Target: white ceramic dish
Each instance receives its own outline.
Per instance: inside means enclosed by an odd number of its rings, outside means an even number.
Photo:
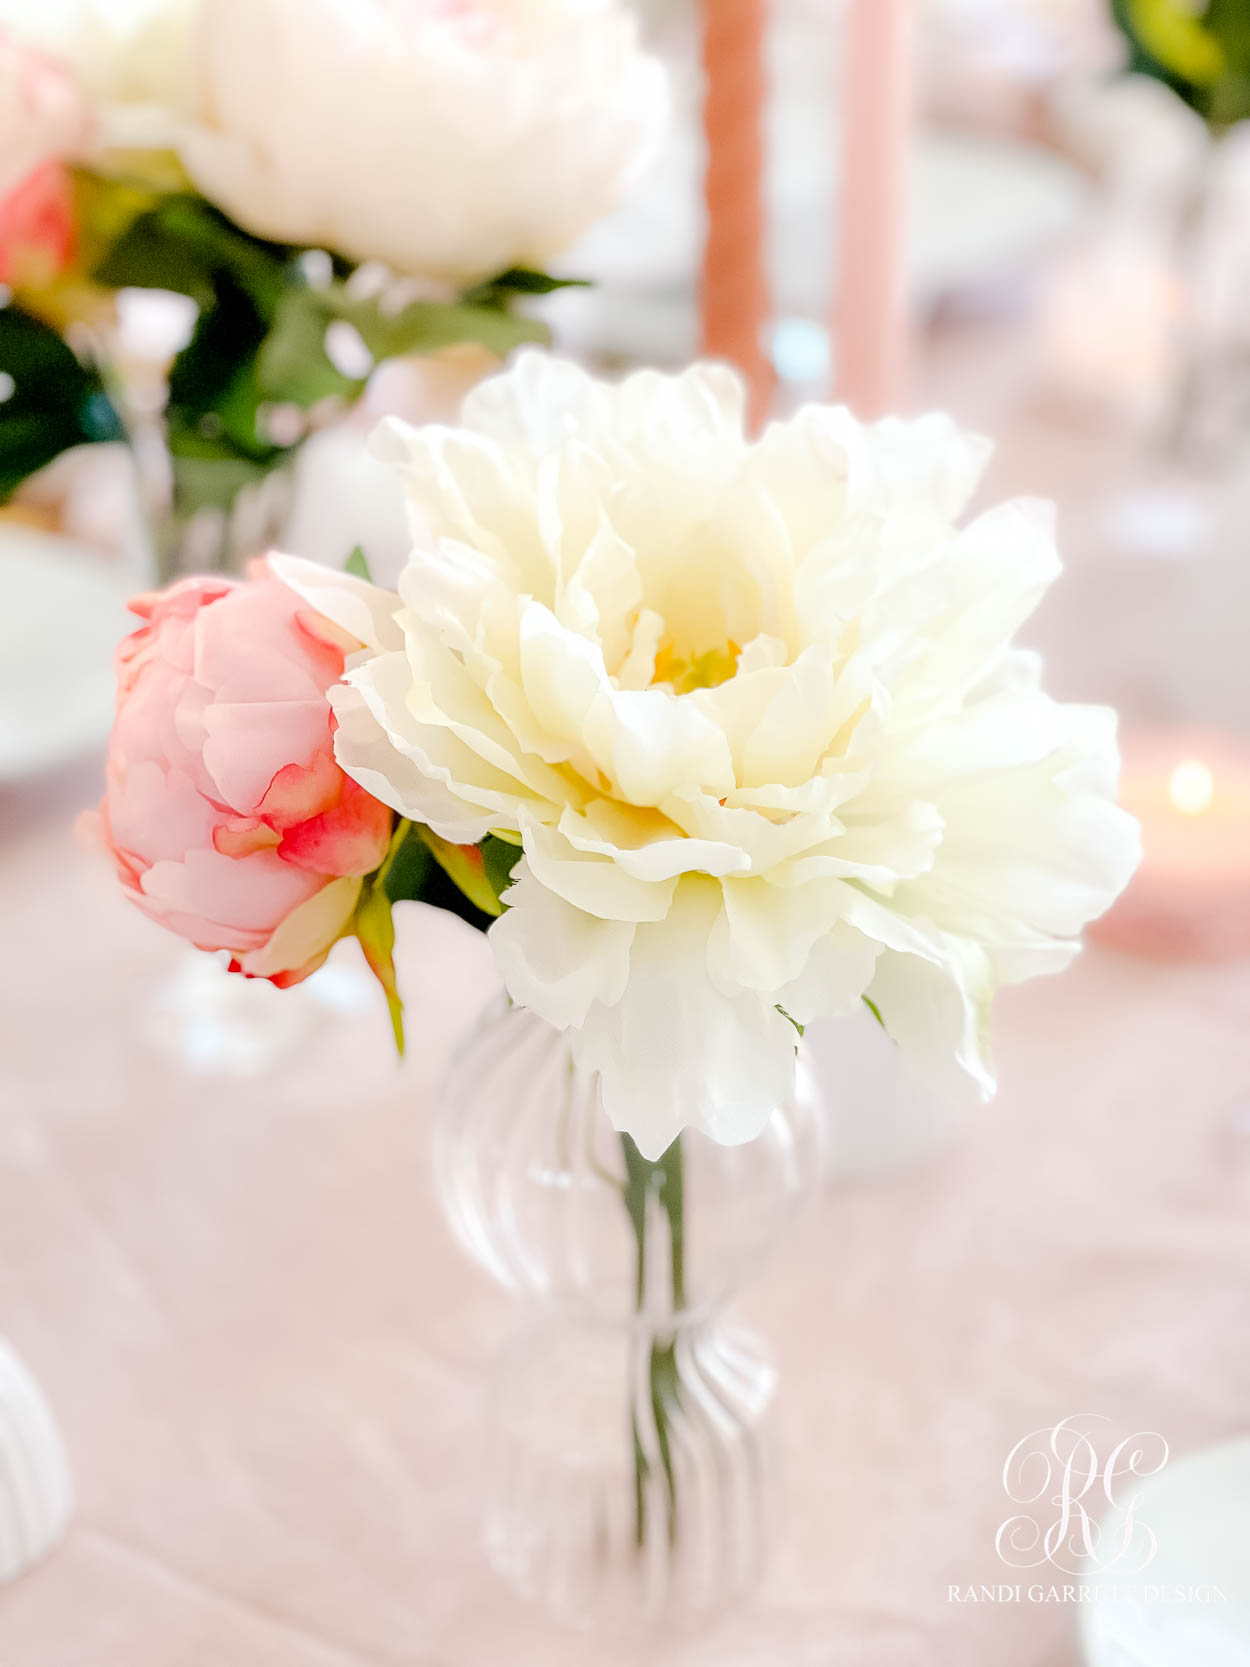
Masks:
[[[63,1533],[73,1508],[73,1490],[64,1446],[50,1410],[35,1380],[10,1346],[0,1338],[0,1582],[14,1579],[46,1554]]]
[[[14,523],[0,523],[0,689],[0,783],[15,781],[65,762],[104,742],[112,720],[114,693],[113,655],[118,640],[137,623],[126,611],[125,600],[137,588],[133,578],[111,569],[105,559],[68,540]]]
[[[1176,1460],[1125,1494],[1100,1525],[1100,1544],[1116,1545],[1128,1510],[1132,1509],[1137,1534],[1153,1533],[1157,1546],[1147,1566],[1132,1576],[1110,1576],[1106,1599],[1081,1605],[1081,1639],[1087,1667],[1250,1667],[1250,1439],[1246,1439]]]

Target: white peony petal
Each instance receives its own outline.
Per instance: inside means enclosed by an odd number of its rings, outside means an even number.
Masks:
[[[1015,633],[1031,614],[1061,569],[1054,541],[1054,514],[1050,505],[1022,500],[988,511],[957,536],[942,558],[885,592],[874,605],[895,634],[901,634],[903,654],[897,672],[890,676],[892,703],[896,723],[923,722],[945,706],[966,696],[993,669]]]
[[[599,434],[610,430],[613,392],[575,364],[530,348],[517,353],[505,374],[487,380],[467,393],[461,412],[464,428],[522,454],[539,458],[571,438],[592,445]]]
[[[411,693],[409,664],[403,655],[383,655],[348,673],[348,685],[358,691],[392,747],[417,768],[421,775],[436,786],[429,801],[439,809],[440,821],[414,808],[416,819],[427,820],[443,836],[462,843],[494,828],[516,831],[522,806],[533,799],[527,787],[513,775],[494,768],[447,729],[423,724],[413,717],[406,697]],[[445,831],[448,820],[460,827],[478,827],[480,832],[468,836]],[[330,693],[336,712],[344,698],[340,690]],[[450,806],[458,800],[460,806],[453,817]],[[436,790],[440,786],[449,790],[450,796]]]
[[[540,884],[575,907],[603,919],[636,922],[662,920],[669,908],[676,882],[674,878],[655,881],[639,879],[613,860],[576,849],[556,830],[524,822],[522,828],[523,845],[531,872]]]
[[[610,689],[601,647],[562,625],[543,603],[531,600],[522,610],[519,623],[519,638],[522,688],[536,724],[570,746],[584,742],[591,713],[597,701],[609,699]]]
[[[838,835],[826,845],[788,862],[779,878],[787,885],[801,886],[823,878],[856,879],[889,895],[900,880],[921,876],[933,868],[945,834],[945,823],[936,806],[921,799],[890,798],[870,788],[844,808]]]
[[[394,618],[400,602],[397,596],[350,574],[338,572],[303,559],[274,552],[266,558],[270,567],[280,580],[304,599],[313,610],[334,622],[374,653],[401,649],[403,642],[403,632]]]
[[[987,1044],[988,1006],[992,983],[987,957],[977,946],[968,944],[953,973],[922,957],[886,951],[880,956],[867,994],[881,1016],[887,1032],[901,1048],[910,1068],[943,1097],[956,1098],[973,1085],[982,1099],[990,1099],[997,1088]]]
[[[720,985],[775,993],[798,978],[807,964],[812,947],[843,918],[845,903],[840,885],[817,882],[803,886],[776,887],[765,878],[727,879],[723,883],[724,908],[712,935],[713,976]]]
[[[638,370],[620,382],[614,393],[614,429],[623,439],[663,445],[675,443],[684,450],[701,437],[732,453],[742,446],[747,396],[741,376],[727,365],[709,362],[692,365],[673,377],[648,369]]]
[[[796,1038],[792,1025],[771,1005],[752,994],[726,995],[716,988],[707,971],[709,937],[718,907],[714,882],[686,880],[664,922],[636,928],[627,987],[616,1005],[595,1004],[574,1039],[575,1056],[584,1069],[600,1072],[604,1106],[614,1126],[630,1133],[646,1158],[658,1159],[685,1126],[695,1126],[726,1145],[746,1142],[761,1133],[774,1109],[793,1094]]]
[[[624,992],[635,928],[631,922],[601,919],[577,909],[539,884],[532,876],[524,857],[513,872],[513,883],[505,894],[506,913],[491,926],[488,937],[498,969],[513,1000],[535,1012],[560,1030],[583,1025],[593,1002],[614,1006]]]
[[[611,691],[607,700],[596,702],[587,717],[586,736],[593,755],[627,804],[657,806],[680,787],[690,787],[723,796],[734,787],[733,763],[725,736],[689,698],[676,698],[662,689],[640,691]]]
[[[632,649],[635,625],[642,603],[642,588],[633,550],[623,541],[604,516],[600,518],[560,598],[556,611],[560,623],[591,637],[599,644],[607,669],[618,668]]]
[[[614,805],[610,800],[596,800],[582,814],[566,808],[557,827],[574,849],[608,857],[626,873],[646,882],[666,881],[684,873],[703,873],[717,877],[744,872],[749,866],[749,856],[733,844],[686,838],[664,817]]]
[[[835,708],[835,673],[832,654],[826,647],[814,646],[805,650],[789,668],[777,691],[761,715],[743,749],[740,784],[747,788],[773,783],[800,787],[818,768],[839,728]]]
[[[925,914],[951,931],[972,931],[988,945],[1001,977],[1015,979],[1062,968],[1076,951],[1076,936],[1122,891],[1141,857],[1137,823],[1114,804],[1107,787],[1115,772],[1114,714],[1102,708],[1056,707],[1051,710],[1066,732],[1063,745],[1036,762],[957,776],[937,790],[947,829],[931,872],[899,891],[898,906]]]
[[[872,981],[880,950],[877,945],[853,928],[840,923],[813,943],[806,965],[797,978],[776,992],[778,1007],[802,1025],[821,1018],[842,1016],[854,1010]]]
[[[432,827],[440,836],[455,843],[475,843],[496,825],[496,819],[464,801],[425,771],[375,714],[364,689],[345,685],[332,691],[330,697],[338,725],[335,736],[335,756],[341,768],[369,793],[401,815]],[[385,716],[387,709],[374,693],[374,706]]]

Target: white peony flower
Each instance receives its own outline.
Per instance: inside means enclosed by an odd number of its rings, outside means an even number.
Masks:
[[[631,176],[651,159],[666,109],[665,79],[658,63],[638,50],[634,20],[619,0],[201,0],[196,47],[199,113],[178,147],[195,185],[249,231],[279,240],[330,248],[358,260],[378,259],[400,271],[456,281],[481,278],[514,265],[541,265],[569,245],[614,205]]]
[[[675,378],[642,371],[613,388],[554,358],[531,352],[465,399],[461,428],[386,426],[382,443],[404,473],[420,542],[400,582],[402,643],[364,660],[335,694],[339,762],[372,793],[453,841],[517,836],[525,851],[489,941],[512,997],[573,1034],[580,1062],[600,1072],[608,1115],[653,1158],[688,1124],[730,1143],[752,1138],[793,1085],[796,1021],[845,1012],[867,995],[898,1043],[994,1088],[985,1045],[990,998],[998,984],[1061,968],[1077,953],[1079,932],[1124,886],[1138,858],[1136,824],[1112,803],[1118,761],[1111,711],[1056,704],[1039,690],[1037,662],[1010,642],[1059,570],[1047,507],[1012,502],[957,527],[989,449],[941,416],[863,427],[844,409],[808,408],[751,443],[743,437],[743,390],[731,372],[703,365]]]
[[[104,152],[115,146],[168,146],[173,143],[176,123],[189,114],[191,93],[190,31],[196,0],[0,0],[0,27],[11,30],[16,37],[57,56],[74,72],[82,90],[96,108],[97,146]]]
[[[481,279],[515,265],[544,265],[608,212],[656,151],[667,111],[667,84],[659,62],[639,49],[635,19],[622,0],[39,0],[0,0],[0,23],[70,62],[97,106],[100,160],[108,167],[110,150],[174,149],[196,188],[253,234],[300,245],[328,248],[358,261],[378,260],[403,273],[456,282]]]

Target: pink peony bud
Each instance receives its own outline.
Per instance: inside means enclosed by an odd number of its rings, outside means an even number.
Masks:
[[[145,623],[119,647],[117,712],[109,750],[107,794],[88,823],[114,859],[122,884],[143,911],[203,949],[231,951],[231,970],[290,986],[315,971],[353,917],[364,877],[384,861],[392,829],[392,813],[343,773],[333,758],[334,721],[326,693],[342,674],[346,655],[362,645],[310,608],[260,560],[246,582],[220,577],[193,577],[130,604]]]
[[[59,274],[73,258],[75,243],[72,190],[65,164],[88,148],[93,123],[91,112],[69,67],[0,29],[0,282],[46,283]]]
[[[72,185],[67,171],[60,163],[48,162],[33,171],[0,205],[0,283],[43,286],[64,271],[74,259],[77,243],[73,209]]]

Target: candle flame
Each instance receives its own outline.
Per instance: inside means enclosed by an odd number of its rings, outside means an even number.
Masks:
[[[1206,811],[1212,804],[1215,788],[1213,775],[1208,766],[1198,759],[1187,759],[1176,766],[1169,780],[1168,793],[1170,801],[1178,811],[1187,816],[1196,816]]]

